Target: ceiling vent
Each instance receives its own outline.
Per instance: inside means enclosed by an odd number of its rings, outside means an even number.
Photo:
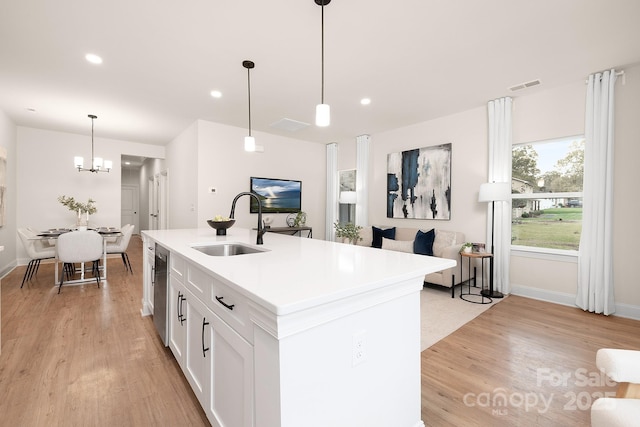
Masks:
[[[283,130],[291,132],[295,132],[311,125],[308,123],[298,121],[286,118],[284,118],[270,125],[276,129]]]
[[[516,91],[528,88],[542,84],[541,83],[540,79],[536,79],[528,82],[526,82],[513,86],[508,89],[511,91]]]

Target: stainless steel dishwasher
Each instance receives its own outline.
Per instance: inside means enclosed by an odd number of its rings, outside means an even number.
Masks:
[[[167,312],[169,269],[169,251],[156,243],[155,250],[154,289],[154,305],[153,320],[157,330],[165,346],[168,346],[168,323]]]

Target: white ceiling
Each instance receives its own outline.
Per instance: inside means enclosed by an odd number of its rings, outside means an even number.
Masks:
[[[195,120],[202,119],[247,128],[247,73],[241,62],[247,58],[257,64],[251,72],[252,129],[321,143],[347,141],[362,133],[373,134],[484,105],[489,100],[511,94],[507,88],[537,78],[543,84],[511,95],[527,94],[582,80],[592,72],[640,63],[640,0],[333,0],[325,9],[325,100],[332,108],[332,125],[326,129],[313,126],[315,106],[320,100],[320,7],[312,0],[187,0],[113,0],[109,1],[45,0],[19,0],[0,3],[0,107],[18,125],[90,135],[91,123],[86,114],[96,114],[95,136],[165,145]],[[277,130],[269,125],[284,118],[310,123],[310,127],[294,132]],[[101,66],[89,64],[83,57],[91,51],[105,59]],[[215,100],[209,94],[214,88],[222,91],[223,97]],[[361,106],[361,97],[370,97],[371,105]]]

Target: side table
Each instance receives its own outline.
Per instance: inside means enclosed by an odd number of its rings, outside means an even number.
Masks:
[[[491,264],[493,261],[493,254],[481,252],[460,252],[461,262],[461,278],[462,276],[462,263],[464,258],[468,259],[469,272],[471,272],[471,260],[480,259],[482,276],[482,285],[479,293],[471,293],[471,276],[468,281],[468,289],[467,293],[463,293],[464,285],[461,285],[460,298],[468,302],[479,304],[485,304],[492,303],[492,298],[486,295],[484,291],[484,278],[485,274],[484,261],[488,259]],[[476,268],[474,265],[474,278],[473,276],[474,287],[477,287],[477,281]],[[490,283],[493,280],[491,276]],[[492,282],[490,287],[492,288]]]

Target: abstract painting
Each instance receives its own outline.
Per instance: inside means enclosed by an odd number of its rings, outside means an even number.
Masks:
[[[451,143],[388,154],[387,181],[387,218],[451,220],[451,153],[452,147]]]

